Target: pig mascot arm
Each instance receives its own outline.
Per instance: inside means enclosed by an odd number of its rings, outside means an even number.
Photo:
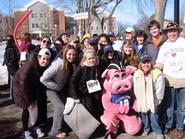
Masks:
[[[103,106],[106,111],[110,111],[114,113],[122,113],[127,114],[129,110],[129,106],[125,106],[118,104],[116,104],[111,102],[111,97],[110,93],[105,90],[103,92],[102,98],[102,102]]]

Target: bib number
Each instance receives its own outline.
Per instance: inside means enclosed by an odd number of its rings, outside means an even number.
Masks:
[[[100,84],[98,80],[90,80],[86,82],[87,88],[88,88],[88,92],[91,93],[98,91],[102,90],[101,89],[101,88]]]

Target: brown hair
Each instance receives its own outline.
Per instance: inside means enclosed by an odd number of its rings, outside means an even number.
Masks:
[[[139,58],[137,54],[136,53],[135,48],[134,50],[133,45],[131,41],[129,40],[127,40],[122,46],[121,53],[122,51],[123,60],[124,61],[122,61],[125,66],[130,65],[137,67],[139,62]],[[132,51],[131,55],[126,55],[124,51],[124,47],[131,47],[133,51]]]
[[[66,53],[67,55],[68,50],[72,49],[75,50],[75,51],[77,55],[77,51],[76,48],[72,45],[69,44],[65,46],[63,52],[63,62],[64,68],[62,68],[66,71],[70,70],[69,69],[69,62],[66,58]]]

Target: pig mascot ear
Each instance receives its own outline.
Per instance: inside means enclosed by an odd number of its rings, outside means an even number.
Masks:
[[[125,68],[125,72],[129,75],[133,74],[133,72],[138,68],[136,68],[132,66],[126,66]]]
[[[106,69],[101,76],[103,78],[104,78],[108,75],[109,69]]]

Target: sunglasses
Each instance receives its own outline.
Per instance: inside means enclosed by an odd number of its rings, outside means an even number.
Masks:
[[[51,44],[49,41],[43,40],[42,42],[44,43]]]
[[[55,43],[53,44],[57,46],[62,45],[61,43]]]
[[[127,34],[131,34],[133,32],[124,32]]]

